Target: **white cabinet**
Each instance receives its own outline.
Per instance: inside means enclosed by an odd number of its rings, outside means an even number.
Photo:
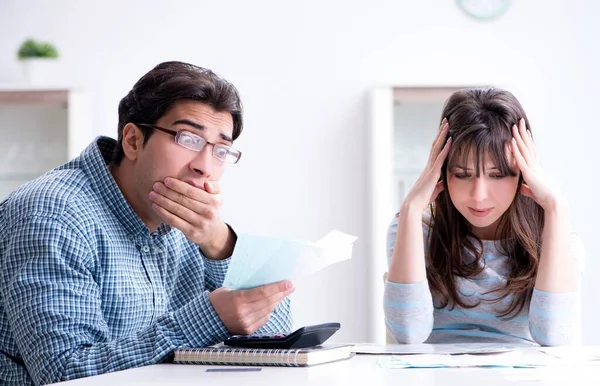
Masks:
[[[387,269],[386,252],[386,240],[387,228],[405,196],[421,174],[429,156],[430,148],[438,129],[444,104],[448,97],[454,92],[465,87],[380,87],[370,90],[370,118],[369,122],[370,144],[370,214],[371,242],[370,259],[371,263],[370,280],[372,284],[371,311],[375,340],[379,343],[385,343],[385,329],[382,302],[384,285],[382,278]]]
[[[0,199],[4,198],[17,187],[78,155],[93,138],[85,94],[80,90],[61,88],[34,88],[26,86],[0,86],[0,132],[2,136],[0,143]]]

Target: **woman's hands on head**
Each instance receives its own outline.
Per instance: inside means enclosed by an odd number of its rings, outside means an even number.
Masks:
[[[407,205],[422,211],[435,199],[444,188],[443,181],[440,181],[442,167],[451,147],[452,139],[448,138],[449,126],[447,119],[443,118],[440,127],[432,145],[428,161],[422,173],[409,192],[406,197],[403,205]]]
[[[513,138],[511,142],[511,149],[516,162],[522,174],[524,181],[519,190],[519,193],[532,198],[545,210],[550,209],[563,201],[560,197],[556,188],[552,188],[550,182],[543,174],[533,142],[531,132],[526,127],[525,120],[521,119],[518,124],[513,126],[512,130]]]

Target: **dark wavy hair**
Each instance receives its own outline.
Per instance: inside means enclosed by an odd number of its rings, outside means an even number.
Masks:
[[[512,128],[521,118],[525,119],[526,127],[531,129],[524,110],[512,93],[494,88],[466,89],[456,92],[447,100],[442,114],[449,122],[449,135],[453,140],[451,149],[442,168],[442,178],[445,188],[430,206],[431,218],[425,221],[429,228],[428,237],[427,276],[430,288],[438,303],[436,307],[442,308],[459,306],[465,308],[473,308],[480,303],[467,303],[460,298],[454,277],[472,278],[483,270],[483,243],[471,232],[471,226],[454,206],[448,193],[447,178],[447,169],[465,161],[472,154],[475,160],[475,168],[478,178],[486,156],[490,157],[503,175],[517,176],[518,170],[512,170],[507,159],[507,149],[512,138]],[[500,217],[495,238],[498,250],[509,256],[509,263],[506,286],[489,291],[498,295],[489,301],[498,302],[512,295],[510,302],[498,317],[515,317],[529,304],[535,282],[541,250],[541,242],[544,220],[544,211],[533,199],[519,194],[517,189],[512,203],[507,211]],[[473,254],[475,260],[464,259],[467,251]],[[519,178],[519,187],[523,181]]]
[[[140,78],[124,98],[120,101],[118,109],[119,120],[117,145],[113,153],[112,160],[114,164],[119,165],[124,156],[122,144],[124,126],[128,123],[140,122],[153,124],[165,114],[179,100],[192,100],[207,104],[217,111],[230,113],[233,121],[232,139],[234,140],[240,135],[243,128],[243,111],[239,93],[233,85],[210,70],[187,63],[174,61],[160,63]],[[144,146],[155,130],[144,128]]]

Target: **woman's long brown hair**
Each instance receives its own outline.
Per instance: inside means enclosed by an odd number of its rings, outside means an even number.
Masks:
[[[484,164],[485,157],[489,156],[502,174],[516,176],[519,171],[511,169],[507,159],[507,149],[512,138],[511,128],[523,117],[527,127],[531,128],[521,105],[511,93],[498,88],[460,90],[453,94],[445,104],[442,117],[447,118],[450,127],[449,134],[452,138],[452,147],[442,168],[442,178],[445,188],[431,205],[431,217],[427,222],[428,228],[427,278],[438,308],[452,307],[474,308],[478,303],[467,303],[460,298],[455,281],[456,277],[471,278],[479,274],[484,268],[482,241],[473,234],[469,223],[452,204],[447,188],[447,168],[456,165],[464,165],[470,154],[474,156],[477,178]],[[500,252],[509,256],[506,286],[490,291],[499,295],[492,301],[500,301],[511,295],[511,303],[497,316],[504,317],[514,317],[529,304],[535,282],[541,250],[541,238],[544,221],[544,210],[533,200],[520,194],[517,189],[512,205],[500,218],[494,239]],[[464,258],[467,251],[473,254],[474,260]]]

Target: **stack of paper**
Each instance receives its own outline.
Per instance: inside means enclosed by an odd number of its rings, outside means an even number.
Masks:
[[[596,346],[564,346],[562,347],[539,347],[538,350],[561,360],[563,363],[571,365],[577,365],[596,366],[600,365],[600,347]]]
[[[450,343],[430,344],[424,343],[422,344],[389,344],[383,345],[361,344],[355,345],[354,350],[356,354],[393,355],[426,354],[446,354],[450,355],[457,354],[490,354],[506,352],[524,348],[538,347],[531,344],[509,344],[487,343]]]
[[[397,355],[387,356],[381,358],[378,362],[379,366],[388,369],[417,368],[438,368],[491,367],[532,368],[560,364],[560,359],[546,354],[533,348],[528,348],[492,354],[462,354],[458,355],[442,354]]]
[[[289,280],[309,275],[338,262],[351,258],[353,244],[357,237],[334,230],[316,242],[273,238],[240,234],[223,285],[230,288],[237,289],[250,288],[283,280]]]

